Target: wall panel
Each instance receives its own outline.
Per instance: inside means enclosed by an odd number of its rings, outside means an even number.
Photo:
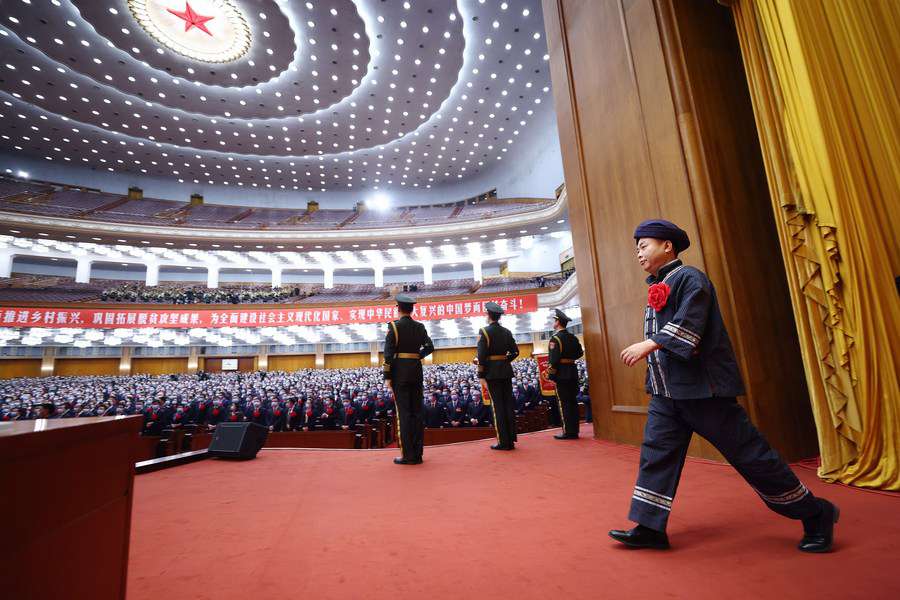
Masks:
[[[354,368],[371,366],[371,360],[369,352],[363,353],[325,354],[325,368],[335,369],[342,368]]]
[[[8,379],[22,377],[39,377],[41,374],[41,359],[0,359],[0,379]]]
[[[295,371],[303,369],[311,369],[315,368],[315,354],[307,354],[303,355],[268,355],[268,371]]]
[[[120,358],[58,358],[55,362],[54,374],[61,376],[114,375],[119,375],[119,368]]]
[[[462,348],[440,348],[435,350],[433,354],[433,364],[462,363],[471,363],[476,353],[475,347],[464,347]]]
[[[139,357],[131,359],[132,370],[132,374],[140,374],[161,375],[183,373],[187,373],[188,357]]]

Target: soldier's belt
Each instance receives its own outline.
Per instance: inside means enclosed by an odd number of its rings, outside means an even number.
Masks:
[[[488,360],[494,361],[507,360],[507,355],[488,355]]]
[[[567,358],[561,358],[559,362],[562,364],[573,364],[577,361],[575,359]]]
[[[396,358],[421,360],[420,354],[416,353],[397,353],[395,356]]]

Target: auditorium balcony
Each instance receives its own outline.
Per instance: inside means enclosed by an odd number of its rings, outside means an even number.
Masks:
[[[467,222],[526,214],[553,206],[557,199],[499,199],[495,189],[464,200],[432,205],[395,207],[384,211],[369,209],[360,201],[355,209],[271,208],[182,201],[142,197],[142,192],[135,196],[111,193],[93,189],[73,187],[55,183],[23,181],[0,175],[0,212],[6,212],[98,222],[179,227],[195,227],[234,230],[273,230],[284,231],[373,229],[388,226],[415,226],[441,224],[449,222]]]
[[[253,282],[223,282],[216,288],[209,288],[201,283],[162,281],[156,286],[148,286],[137,280],[94,279],[89,283],[77,283],[70,277],[34,275],[15,273],[9,278],[0,278],[0,303],[58,303],[81,302],[124,304],[281,304],[322,305],[332,303],[385,301],[402,292],[420,300],[469,295],[496,295],[538,290],[549,292],[558,288],[567,279],[559,275],[516,277],[497,277],[486,279],[482,285],[472,278],[458,278],[435,281],[431,284],[419,283],[387,283],[383,287],[362,283],[356,284],[340,283],[328,289],[319,283],[287,283],[279,287]]]

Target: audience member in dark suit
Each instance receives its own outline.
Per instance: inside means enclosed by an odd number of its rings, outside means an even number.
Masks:
[[[473,395],[471,402],[467,405],[466,416],[467,425],[474,427],[486,427],[491,425],[492,417],[489,413],[490,409],[484,405],[480,394],[476,392]]]
[[[286,422],[287,421],[285,409],[279,402],[272,402],[266,412],[266,419],[265,423],[270,431],[280,432],[285,430]]]
[[[340,414],[341,412],[341,429],[354,429],[359,421],[358,409],[348,396],[343,399]]]
[[[456,394],[451,394],[450,400],[445,407],[448,422],[451,427],[465,427],[466,407]]]
[[[163,429],[169,427],[171,422],[169,414],[161,405],[159,401],[154,401],[144,414],[144,426],[143,431],[144,435],[150,435],[157,436],[161,435]]]
[[[426,401],[424,409],[424,420],[426,428],[441,428],[448,425],[445,407],[439,402],[437,393],[433,393],[430,398]]]
[[[226,418],[227,422],[243,422],[247,421],[246,415],[237,402],[233,402],[229,405]]]

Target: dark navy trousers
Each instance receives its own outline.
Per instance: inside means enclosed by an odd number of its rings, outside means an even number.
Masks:
[[[697,433],[712,443],[753,488],[770,509],[788,518],[803,519],[819,515],[821,504],[800,481],[784,461],[749,420],[747,414],[735,398],[710,398],[687,400],[676,400],[660,396],[651,396],[641,450],[639,473],[632,497],[629,519],[654,530],[665,531],[692,434]]]

